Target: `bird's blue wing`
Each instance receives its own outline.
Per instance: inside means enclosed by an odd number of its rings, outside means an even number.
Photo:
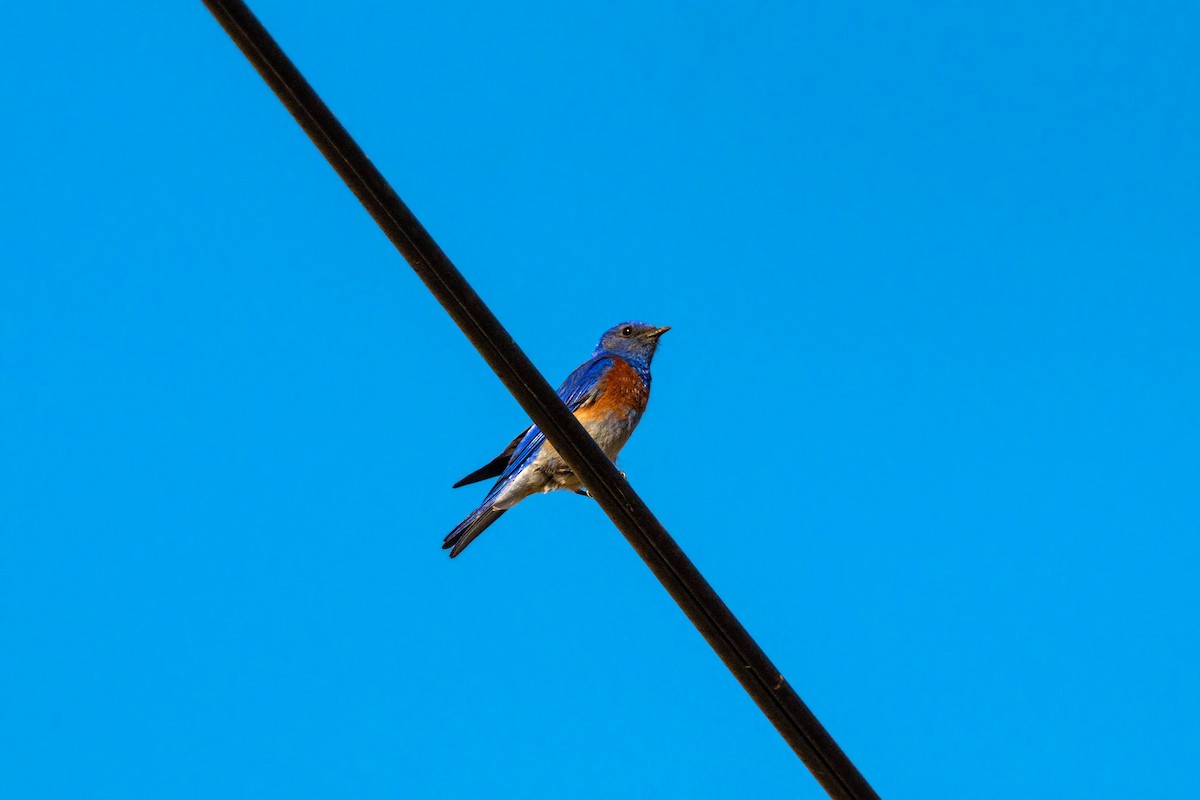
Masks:
[[[586,362],[571,373],[558,389],[557,394],[572,412],[592,403],[599,395],[600,380],[615,364],[615,356],[598,356]]]
[[[586,362],[571,373],[558,389],[557,394],[572,412],[591,404],[598,398],[600,380],[614,364],[614,358],[610,356],[598,356]],[[510,477],[520,471],[527,463],[535,457],[545,439],[544,435],[535,424],[529,428],[516,446],[512,456],[493,490],[494,491]]]

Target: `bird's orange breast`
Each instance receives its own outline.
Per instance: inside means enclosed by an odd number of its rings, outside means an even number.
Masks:
[[[648,401],[649,389],[636,370],[623,359],[615,358],[612,366],[601,379],[600,396],[595,402],[576,413],[580,418],[610,414],[623,419],[628,417],[631,412],[642,413],[645,409]]]

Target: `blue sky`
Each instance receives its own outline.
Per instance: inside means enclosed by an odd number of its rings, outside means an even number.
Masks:
[[[1200,13],[1192,3],[628,4],[301,3],[255,2],[263,21],[553,384],[588,355],[602,329],[630,317],[673,326],[657,359],[651,408],[621,461],[633,484],[884,797],[1195,796],[1199,700],[1200,340]],[[824,797],[821,791],[594,504],[572,495],[537,497],[506,516],[454,563],[438,545],[483,493],[449,485],[498,453],[526,418],[199,3],[14,6],[0,35],[0,99],[6,109],[0,316],[0,792],[4,797]]]

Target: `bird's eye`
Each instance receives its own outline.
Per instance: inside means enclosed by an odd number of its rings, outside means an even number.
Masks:
[[[633,331],[632,326],[626,326],[621,330],[622,335],[627,337],[632,335]]]

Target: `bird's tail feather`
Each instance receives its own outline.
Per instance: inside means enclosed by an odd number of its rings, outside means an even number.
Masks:
[[[503,514],[508,509],[497,509],[485,503],[478,508],[455,527],[445,539],[442,548],[451,550],[449,556],[453,558],[460,554],[468,545]]]

